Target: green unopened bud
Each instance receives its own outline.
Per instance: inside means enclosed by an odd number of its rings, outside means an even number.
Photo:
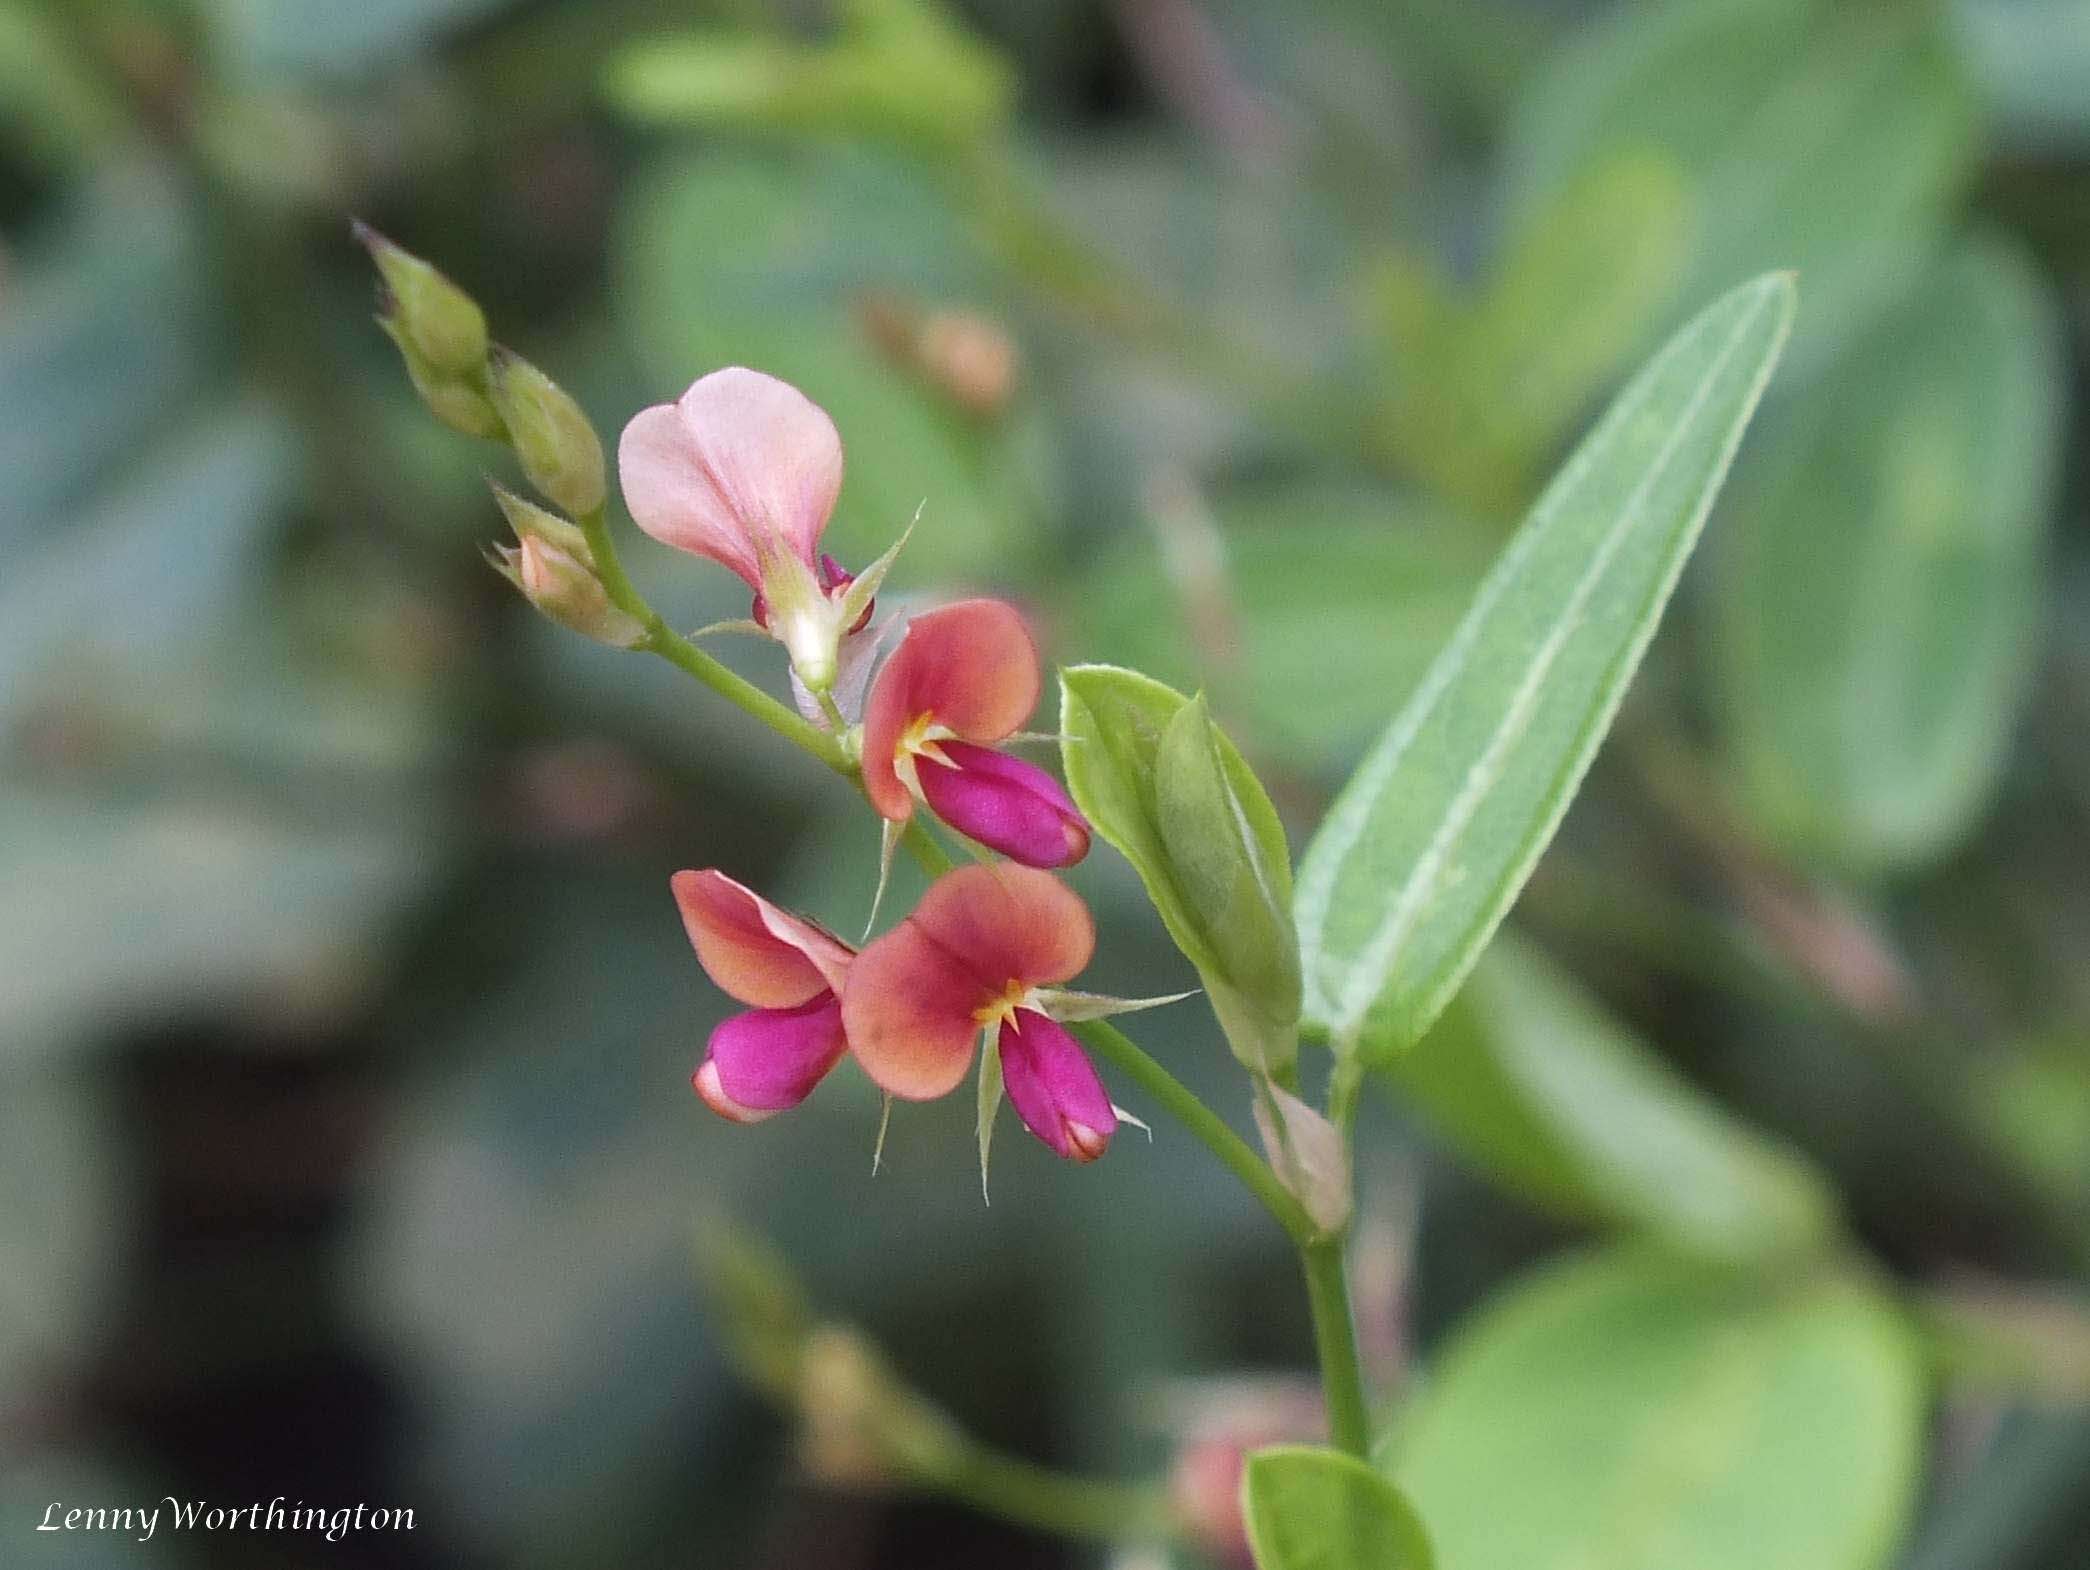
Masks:
[[[534,534],[524,534],[516,547],[495,546],[490,557],[495,568],[524,594],[541,613],[564,627],[614,647],[631,648],[644,638],[645,626],[637,619],[615,607],[591,565]]]
[[[1267,1074],[1285,1069],[1296,1056],[1296,1028],[1301,1006],[1301,978],[1292,916],[1288,854],[1275,813],[1254,776],[1220,734],[1201,695],[1182,705],[1169,722],[1156,751],[1154,781],[1156,820],[1174,880],[1208,948],[1214,973],[1206,976],[1214,1007],[1238,1058]]]
[[[504,348],[496,347],[490,359],[490,389],[494,405],[507,429],[524,472],[542,494],[569,513],[582,517],[602,507],[605,496],[605,463],[601,443],[590,421],[574,399],[540,370]]]
[[[424,403],[442,424],[463,434],[486,439],[502,439],[506,430],[484,387],[484,375],[462,379],[445,378],[422,357],[397,321],[381,315],[377,322],[400,349],[411,383]]]
[[[351,226],[355,238],[369,253],[383,281],[381,317],[402,347],[440,381],[476,380],[481,374],[490,347],[485,316],[475,301],[440,271],[359,221]]]
[[[534,537],[592,568],[594,560],[584,531],[572,522],[515,494],[497,482],[489,480],[489,487],[518,540]]]

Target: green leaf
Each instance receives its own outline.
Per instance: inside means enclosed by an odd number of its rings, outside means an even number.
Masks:
[[[1246,1460],[1242,1483],[1243,1513],[1258,1570],[1429,1570],[1435,1561],[1420,1521],[1396,1488],[1364,1462],[1335,1450],[1303,1446],[1282,1446],[1257,1451]]]
[[[1382,724],[1390,696],[1406,695],[1452,629],[1487,565],[1489,532],[1396,491],[1321,484],[1270,487],[1215,497],[1210,533],[1186,537],[1131,531],[1100,552],[1063,607],[1078,633],[1069,643],[1187,690],[1206,684],[1262,755],[1287,757],[1310,767],[1352,760]],[[1342,649],[1348,678],[1326,680],[1330,647]]]
[[[1282,826],[1254,774],[1202,705],[1143,675],[1111,666],[1084,665],[1061,672],[1062,757],[1070,791],[1096,830],[1133,865],[1175,943],[1197,968],[1237,1055],[1255,1068],[1280,1069],[1295,1053],[1299,979],[1285,911],[1290,902],[1290,861]]]
[[[1540,1273],[1485,1309],[1455,1337],[1392,1447],[1392,1474],[1417,1504],[1447,1565],[1474,1570],[1874,1570],[1887,1564],[1911,1514],[1922,1465],[1924,1378],[1913,1339],[1891,1305],[1852,1279],[1764,1280],[1614,1251]]]
[[[1772,274],[1730,292],[1681,329],[1623,392],[1542,496],[1479,590],[1465,618],[1413,696],[1339,796],[1303,860],[1297,903],[1308,1017],[1347,1055],[1369,1037],[1383,1051],[1412,1045],[1450,999],[1511,903],[1564,813],[1643,653],[1786,339],[1796,299],[1791,278]]]
[[[1872,874],[1922,864],[1964,836],[1994,789],[2031,679],[2041,599],[2041,551],[2053,505],[2063,398],[2060,311],[2023,253],[1994,237],[1964,243],[1826,377],[1777,413],[1736,482],[1716,601],[1714,660],[1741,803],[1761,828],[1792,851]]]
[[[1793,359],[1803,369],[1821,365],[1916,272],[1945,231],[1974,167],[1978,134],[1975,106],[1952,58],[1919,8],[1821,6],[1809,0],[1700,0],[1686,4],[1624,6],[1556,56],[1513,120],[1504,154],[1512,213],[1535,214],[1583,172],[1622,152],[1659,152],[1685,177],[1693,241],[1680,300],[1699,300],[1769,268],[1791,268],[1803,278],[1808,305]]]
[[[963,226],[930,184],[910,166],[863,151],[819,150],[763,156],[715,151],[668,166],[634,190],[618,238],[620,286],[613,294],[629,340],[663,399],[673,398],[696,376],[725,364],[748,364],[793,382],[830,413],[847,444],[844,487],[827,543],[849,566],[876,558],[920,514],[906,557],[913,571],[934,578],[988,574],[1005,567],[1018,550],[1016,433],[982,431],[917,387],[883,358],[859,320],[860,302],[883,291],[934,305],[993,306],[989,275]]]
[[[1389,414],[1399,456],[1438,489],[1490,514],[1510,512],[1529,497],[1534,471],[1603,388],[1623,369],[1669,309],[1684,275],[1690,226],[1689,193],[1673,160],[1653,148],[1630,147],[1607,153],[1574,177],[1514,234],[1492,275],[1472,301],[1443,299],[1433,285],[1412,298],[1401,295],[1413,282],[1395,273],[1387,328],[1399,388]],[[1420,315],[1403,304],[1405,297],[1420,301]]]
[[[1836,1201],[1821,1176],[1797,1154],[1750,1130],[1696,1090],[1554,964],[1511,932],[1499,933],[1457,998],[1413,1051],[1388,1058],[1388,1080],[1403,1099],[1418,1106],[1464,1153],[1505,1186],[1557,1214],[1631,1228],[1695,1256],[1735,1260],[1818,1249],[1834,1232]]]

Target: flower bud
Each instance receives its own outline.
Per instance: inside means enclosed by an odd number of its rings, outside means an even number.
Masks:
[[[518,541],[533,536],[591,568],[595,565],[584,531],[570,521],[517,495],[497,482],[489,481],[489,487]]]
[[[411,383],[424,403],[440,422],[461,434],[486,439],[503,439],[506,431],[500,416],[485,391],[483,369],[471,378],[449,378],[440,373],[422,356],[398,319],[380,314],[377,322],[400,350]]]
[[[404,351],[438,382],[471,381],[481,376],[489,348],[486,320],[475,301],[441,272],[359,221],[351,225],[355,239],[367,250],[379,272],[383,288],[380,318]]]
[[[563,626],[614,647],[633,648],[646,634],[643,623],[616,607],[589,562],[538,533],[519,530],[517,547],[496,546],[489,556],[495,567],[544,615]]]
[[[576,402],[544,373],[507,349],[496,347],[489,362],[491,401],[505,424],[524,472],[541,493],[570,514],[584,516],[600,509],[605,499],[605,464],[601,444],[589,420]]]
[[[904,1385],[865,1336],[844,1325],[818,1326],[804,1343],[799,1369],[798,1403],[802,1419],[802,1455],[809,1472],[824,1483],[845,1488],[885,1487],[896,1480],[923,1480],[947,1475],[961,1442],[943,1414]]]

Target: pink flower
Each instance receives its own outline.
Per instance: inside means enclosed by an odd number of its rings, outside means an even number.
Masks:
[[[844,475],[842,443],[828,415],[789,383],[742,367],[728,367],[699,378],[676,403],[643,408],[625,427],[618,448],[619,477],[627,507],[642,530],[669,546],[709,558],[739,575],[755,594],[754,619],[786,645],[801,679],[817,691],[831,684],[844,621],[861,624],[867,605],[842,610],[853,580],[818,550]]]
[[[851,969],[853,950],[816,924],[783,910],[716,870],[676,872],[670,883],[687,932],[704,969],[721,989],[750,1010],[727,1019],[711,1033],[707,1057],[692,1077],[693,1087],[712,1110],[735,1122],[752,1123],[799,1104],[848,1050],[839,997]]]
[[[900,645],[873,679],[863,716],[863,787],[879,812],[893,822],[905,822],[920,799],[947,823],[985,846],[1033,867],[1062,867],[1081,860],[1090,846],[1090,826],[1057,781],[1042,768],[990,748],[1023,726],[1039,700],[1040,671],[1035,647],[1020,613],[1004,602],[975,598],[916,616]]]
[[[1069,980],[1085,966],[1094,949],[1094,922],[1079,896],[1048,874],[1018,865],[963,867],[938,879],[908,918],[866,947],[851,966],[842,1001],[842,1022],[859,1064],[884,1091],[907,1100],[929,1100],[954,1090],[969,1069],[977,1037],[994,1031],[1006,1094],[1026,1126],[1058,1155],[1085,1163],[1103,1154],[1118,1117],[1092,1064],[1070,1033],[1048,1014],[1039,990]]]

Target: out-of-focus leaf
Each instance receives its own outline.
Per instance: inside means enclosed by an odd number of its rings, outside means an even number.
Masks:
[[[1165,139],[1117,137],[1050,144],[1038,163],[1046,198],[1057,215],[1112,264],[1174,306],[1187,307],[1219,325],[1222,335],[1291,366],[1328,368],[1355,349],[1351,297],[1357,255],[1344,219],[1303,182],[1284,172],[1243,170]]]
[[[1915,275],[1939,237],[1972,166],[1976,128],[1973,106],[1948,51],[1916,10],[1814,6],[1809,0],[1693,0],[1673,6],[1627,5],[1557,56],[1513,119],[1504,163],[1512,211],[1534,213],[1591,166],[1621,153],[1652,150],[1671,160],[1687,181],[1694,242],[1681,300],[1698,300],[1768,268],[1794,268],[1804,280],[1806,306],[1794,353],[1795,369],[1815,368]]]
[[[2090,1406],[2090,1296],[2078,1289],[2030,1287],[2008,1282],[1968,1279],[1929,1290],[1922,1296],[1918,1311],[1941,1375],[1954,1386],[2018,1402],[2076,1407]]]
[[[359,0],[346,5],[327,0],[207,0],[200,6],[217,66],[229,74],[260,79],[354,79],[408,59],[445,34],[514,4],[514,0]]]
[[[70,526],[16,548],[13,568],[0,583],[0,714],[29,694],[27,678],[61,660],[143,656],[164,663],[168,644],[208,633],[241,612],[237,603],[259,534],[279,518],[294,491],[297,475],[289,433],[278,419],[254,407],[206,414],[143,455]]]
[[[33,1055],[67,1046],[83,1031],[135,1019],[151,1010],[223,1004],[300,1009],[329,1006],[367,958],[378,925],[424,877],[432,850],[425,824],[403,813],[351,815],[320,824],[262,810],[233,794],[222,800],[177,798],[153,803],[86,799],[75,789],[0,792],[0,938],[10,961],[0,985],[0,1049]]]
[[[1493,273],[1473,299],[1453,298],[1397,260],[1381,277],[1382,310],[1398,389],[1388,414],[1397,455],[1442,492],[1489,512],[1507,511],[1527,498],[1533,468],[1557,447],[1568,428],[1667,314],[1684,269],[1689,235],[1688,192],[1672,159],[1653,147],[1627,147],[1604,155],[1579,172],[1513,235]]]
[[[1391,1475],[1409,1492],[1445,1563],[1466,1570],[1678,1570],[1881,1570],[1905,1529],[1920,1475],[1925,1393],[1914,1340],[1891,1307],[1854,1281],[1825,1277],[1772,1281],[1613,1252],[1552,1269],[1510,1290],[1459,1331],[1391,1447]]]
[[[1747,1129],[1695,1089],[1561,970],[1513,934],[1499,933],[1459,995],[1417,1047],[1386,1062],[1391,1084],[1496,1180],[1558,1214],[1625,1227],[1695,1256],[1732,1260],[1803,1252],[1821,1246],[1834,1225],[1836,1202],[1821,1177],[1800,1156]]]
[[[827,136],[880,136],[941,150],[994,137],[1011,110],[1015,85],[1009,65],[937,0],[860,0],[843,10],[843,28],[831,38],[817,43],[796,41],[767,32],[713,30],[640,41],[619,54],[608,72],[605,89],[611,101],[628,114],[655,124],[744,127]]]
[[[1487,532],[1388,494],[1321,485],[1227,496],[1216,503],[1215,529],[1189,537],[1137,533],[1102,551],[1064,610],[1075,630],[1066,641],[1094,658],[1132,666],[1184,690],[1207,686],[1252,744],[1300,762],[1335,763],[1353,756],[1383,720],[1388,704],[1408,693],[1455,626],[1487,564]],[[1342,680],[1329,680],[1331,663],[1341,666]]]
[[[1017,535],[1010,452],[993,436],[938,405],[882,360],[855,312],[881,290],[929,302],[982,304],[990,289],[963,227],[922,178],[906,166],[866,153],[828,150],[769,156],[716,152],[663,169],[633,196],[618,241],[625,331],[667,400],[702,373],[730,364],[746,364],[792,381],[829,412],[843,437],[847,461],[841,502],[828,542],[848,564],[860,565],[880,554],[922,509],[900,573],[947,577],[987,573],[1009,561]]]
[[[1678,332],[1620,396],[1533,508],[1420,686],[1341,793],[1307,852],[1298,881],[1298,923],[1304,959],[1307,1019],[1324,1029],[1339,1054],[1408,1047],[1449,1001],[1550,839],[1638,664],[1779,354],[1793,315],[1792,280],[1773,274],[1731,291]]]
[[[1738,477],[1725,547],[1714,646],[1742,803],[1764,830],[1791,848],[1872,873],[1919,865],[1955,844],[1988,798],[2024,700],[2038,615],[2040,547],[2051,502],[2062,395],[2058,314],[2037,274],[2016,250],[1986,237],[1961,246],[1826,379],[1776,415],[1754,460]]]
[[[1243,1470],[1242,1497],[1245,1524],[1259,1570],[1428,1570],[1435,1563],[1423,1527],[1397,1489],[1360,1459],[1326,1448],[1283,1445],[1249,1455]]]
[[[2081,148],[2090,134],[2090,4],[2083,0],[1958,0],[1948,9],[1952,30],[1965,68],[2000,131],[2018,147],[2044,152]]]
[[[54,21],[51,11],[28,0],[0,0],[0,135],[48,165],[70,168],[85,165],[126,131],[127,117],[122,100],[91,70]]]
[[[9,549],[82,493],[102,465],[129,454],[200,382],[214,363],[204,288],[202,247],[193,216],[168,173],[151,165],[114,166],[82,189],[73,206],[22,251],[20,281],[0,294],[0,524],[0,539]]]
[[[9,1062],[0,1078],[0,1413],[23,1394],[22,1381],[55,1374],[98,1328],[94,1307],[104,1299],[109,1275],[126,1240],[117,1205],[118,1176],[114,1136],[86,1079],[63,1069]]]

